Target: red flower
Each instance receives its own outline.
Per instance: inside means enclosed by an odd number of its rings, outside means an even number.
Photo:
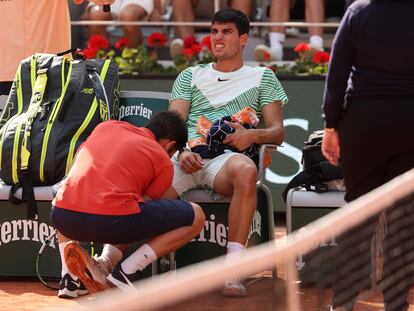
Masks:
[[[129,40],[126,38],[124,37],[120,39],[114,44],[116,45],[114,45],[116,49],[120,50],[129,45]]]
[[[96,57],[98,49],[90,48],[86,48],[82,50],[82,54],[84,55],[86,59],[92,59]]]
[[[101,49],[105,50],[109,48],[109,43],[108,39],[102,36],[98,35],[93,35],[89,37],[88,44],[88,48],[94,49],[97,50]]]
[[[330,54],[328,52],[320,51],[316,51],[313,58],[313,62],[317,64],[321,64],[328,63],[330,58]]]
[[[263,56],[264,61],[268,62],[271,61],[271,54],[269,52],[265,52],[264,51]]]
[[[204,46],[208,48],[209,51],[213,50],[212,49],[211,38],[210,36],[206,36],[202,38],[201,42],[201,46],[204,47]]]
[[[183,48],[182,53],[186,58],[190,58],[194,56],[195,53],[192,48]]]
[[[148,45],[153,48],[160,48],[166,44],[167,39],[165,35],[159,32],[154,32],[156,33],[152,33],[148,38]]]
[[[189,36],[185,38],[184,39],[184,48],[190,48],[195,44],[197,44],[197,41],[195,36]]]
[[[200,44],[196,43],[192,45],[191,48],[194,53],[194,54],[198,54],[202,49]]]
[[[298,53],[303,53],[310,50],[311,48],[309,44],[305,43],[300,43],[295,47],[294,51]]]

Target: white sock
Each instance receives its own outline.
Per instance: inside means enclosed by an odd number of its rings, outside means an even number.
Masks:
[[[285,36],[286,37],[284,33],[272,32],[270,32],[269,35],[270,47],[278,46],[278,45],[282,46],[285,40]]]
[[[309,39],[310,45],[315,48],[323,50],[323,46],[324,40],[321,36],[316,35],[312,35]]]
[[[108,259],[108,261],[112,266],[110,267],[110,271],[112,271],[114,267],[122,258],[123,254],[121,250],[114,246],[110,244],[105,244],[104,246],[101,254],[100,257],[104,257],[104,258]]]
[[[245,255],[245,246],[237,242],[228,242],[227,245],[227,252],[226,261],[230,264],[231,264],[234,258],[238,258]],[[227,279],[225,282],[225,284],[232,283],[234,283],[234,279]]]
[[[138,271],[142,271],[150,264],[157,259],[157,256],[152,248],[148,244],[144,244],[132,254],[122,262],[121,266],[123,271],[127,274],[131,274]]]
[[[65,274],[69,274],[72,278],[72,279],[77,280],[78,278],[70,272],[69,271],[66,262],[64,254],[64,249],[66,245],[69,242],[61,242],[63,243],[59,243],[59,250],[62,263],[61,272],[61,274],[62,278]]]
[[[237,242],[228,242],[227,245],[227,257],[230,258],[234,258],[234,256],[239,256],[244,255],[245,251],[245,246]]]

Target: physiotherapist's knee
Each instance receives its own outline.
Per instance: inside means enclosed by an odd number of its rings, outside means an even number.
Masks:
[[[197,233],[201,231],[205,223],[205,215],[202,209],[198,204],[191,202],[189,203],[192,205],[194,212],[194,220],[192,225],[193,225],[198,232]]]

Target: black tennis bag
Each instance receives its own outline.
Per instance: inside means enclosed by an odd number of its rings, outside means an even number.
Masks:
[[[34,204],[33,186],[53,185],[61,180],[68,172],[78,148],[86,139],[97,125],[101,122],[112,118],[117,120],[119,104],[119,87],[118,66],[110,60],[85,60],[81,59],[71,60],[66,57],[47,54],[36,54],[22,61],[18,69],[4,110],[0,120],[0,177],[5,184],[13,185],[12,192],[23,186],[23,198]],[[37,213],[32,209],[28,216],[32,218]],[[11,201],[16,200],[10,195]]]
[[[324,130],[318,130],[311,133],[305,142],[302,151],[302,160],[303,170],[292,179],[286,187],[282,194],[283,199],[286,201],[286,197],[289,190],[294,187],[303,186],[309,191],[313,191],[321,193],[329,191],[326,182],[337,179],[343,179],[342,165],[335,166],[329,163],[323,155],[321,149]]]

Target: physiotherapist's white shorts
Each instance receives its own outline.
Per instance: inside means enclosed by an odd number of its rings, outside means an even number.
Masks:
[[[192,174],[185,174],[179,166],[179,163],[175,155],[172,159],[174,166],[174,176],[172,185],[176,192],[180,195],[188,190],[195,188],[204,188],[213,189],[214,180],[216,176],[226,161],[233,156],[240,153],[231,152],[229,153],[225,153],[219,156],[212,159],[203,159],[204,164],[202,169]]]

